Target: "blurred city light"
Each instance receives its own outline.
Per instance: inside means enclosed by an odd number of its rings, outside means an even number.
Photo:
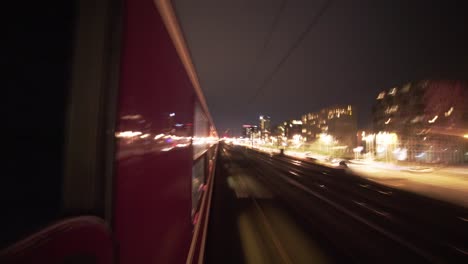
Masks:
[[[299,144],[302,138],[302,136],[298,134],[297,134],[293,136],[293,139],[294,143]]]
[[[451,115],[454,109],[454,107],[452,107],[446,112],[445,113],[446,118],[447,117]]]
[[[360,153],[363,149],[363,147],[361,146],[357,146],[359,147],[353,148],[353,152]]]
[[[430,120],[428,120],[429,123],[433,123],[438,119],[438,115],[437,115],[435,116],[434,117],[434,118]]]
[[[407,149],[405,148],[398,148],[393,151],[393,152],[397,160],[402,161],[406,160],[407,158]]]
[[[149,137],[151,135],[149,134],[144,134],[139,137],[141,138],[143,138],[141,139]]]
[[[138,131],[124,131],[122,132],[117,132],[115,136],[119,138],[130,138],[138,136],[142,134],[142,132]]]
[[[161,138],[165,135],[163,134],[159,134],[155,136],[154,139],[156,140]]]
[[[320,141],[326,144],[328,144],[332,143],[333,139],[334,138],[330,135],[322,133],[322,134],[319,135],[319,137]]]

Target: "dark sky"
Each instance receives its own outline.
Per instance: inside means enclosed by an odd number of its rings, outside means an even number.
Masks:
[[[335,104],[353,104],[358,106],[359,127],[369,125],[371,114],[371,107],[379,91],[413,80],[428,78],[466,79],[468,75],[468,43],[467,39],[468,9],[464,1],[401,1],[353,0],[333,1],[297,48],[255,99],[251,102],[259,86],[273,70],[324,4],[325,0],[287,0],[277,25],[274,29],[268,46],[264,49],[266,39],[283,0],[175,0],[174,4],[178,15],[211,112],[219,132],[229,128],[238,134],[243,123],[258,123],[258,114],[269,114],[274,124],[288,119],[299,118],[301,114],[317,110]],[[262,57],[255,66],[259,53]]]

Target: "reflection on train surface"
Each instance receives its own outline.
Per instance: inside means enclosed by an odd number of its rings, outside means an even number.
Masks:
[[[2,184],[2,214],[0,263],[183,263],[189,256],[196,260],[206,228],[207,200],[217,152],[217,134],[186,47],[169,1],[100,1],[66,1],[52,5],[36,3],[26,9],[18,5],[15,10],[32,19],[17,21],[22,29],[11,37],[10,58],[23,64],[11,64],[10,87],[6,96],[7,106],[11,111],[9,133],[12,137],[7,144],[7,170],[4,175],[9,175]]]

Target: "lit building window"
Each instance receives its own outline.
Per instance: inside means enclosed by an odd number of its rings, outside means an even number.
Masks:
[[[385,111],[386,114],[390,114],[395,112],[398,111],[398,105],[394,105],[392,106],[387,108]]]
[[[380,100],[384,98],[385,96],[385,92],[381,92],[381,94],[380,92],[377,98],[377,100]]]
[[[437,115],[435,116],[434,117],[434,118],[430,120],[428,120],[428,123],[433,123],[438,119],[438,115]]]
[[[405,93],[409,92],[411,85],[410,83],[406,84],[401,90],[401,92]]]
[[[415,123],[419,122],[423,120],[424,116],[418,116],[414,117],[411,121],[411,123]]]
[[[298,125],[302,125],[303,124],[301,120],[292,120],[292,124]]]
[[[445,113],[446,118],[447,117],[451,115],[454,109],[454,107],[450,107],[450,109],[446,112]]]

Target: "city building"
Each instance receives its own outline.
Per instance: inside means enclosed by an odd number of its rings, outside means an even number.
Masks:
[[[264,115],[260,115],[259,120],[259,128],[262,140],[263,139],[268,138],[271,134],[271,118],[268,116]]]
[[[464,102],[468,95],[468,83],[459,81],[422,80],[405,84],[399,87],[393,87],[378,94],[372,110],[373,116],[373,127],[375,132],[395,134],[397,143],[393,144],[395,149],[391,150],[384,145],[380,147],[376,143],[376,156],[382,153],[393,152],[394,159],[399,160],[400,152],[405,152],[403,160],[420,162],[441,163],[457,163],[468,162],[467,142],[464,136],[468,131],[468,116],[467,106]]]
[[[302,120],[288,120],[290,121],[285,121],[279,125],[275,125],[271,135],[272,135],[271,139],[272,143],[276,144],[278,146],[287,146],[291,143],[297,144],[305,142],[302,136]]]
[[[272,132],[272,136],[279,137],[284,137],[285,135],[285,127],[284,123],[280,123],[282,124],[275,125],[273,130]]]
[[[302,136],[302,126],[303,124],[301,120],[291,120],[283,123],[285,131],[285,137],[288,139],[292,139],[296,136]]]
[[[274,128],[272,132],[272,135],[273,143],[275,143],[277,147],[284,146],[284,144],[286,139],[285,134],[286,136],[286,127],[285,123],[287,124],[287,122],[282,123],[274,126],[273,126]]]
[[[356,142],[357,124],[356,112],[353,106],[348,105],[346,106],[335,106],[327,108],[321,110],[322,119],[326,121],[321,123],[325,123],[321,127],[323,133],[330,135],[337,141],[339,145],[343,146],[347,146],[351,148],[355,146]]]
[[[349,104],[345,106],[333,106],[322,109],[318,112],[314,112],[305,114],[301,117],[303,123],[302,134],[308,142],[313,142],[320,138],[320,136],[324,134],[332,136],[337,143],[338,144],[344,146],[353,147],[356,143],[357,121],[355,108]]]
[[[312,142],[316,140],[322,132],[321,125],[323,124],[321,116],[317,113],[310,113],[302,115],[301,119],[303,123],[302,134],[304,138],[305,138],[307,142]]]
[[[244,124],[242,127],[242,137],[245,138],[249,138],[253,139],[256,135],[258,131],[258,127],[256,125],[252,125]]]

